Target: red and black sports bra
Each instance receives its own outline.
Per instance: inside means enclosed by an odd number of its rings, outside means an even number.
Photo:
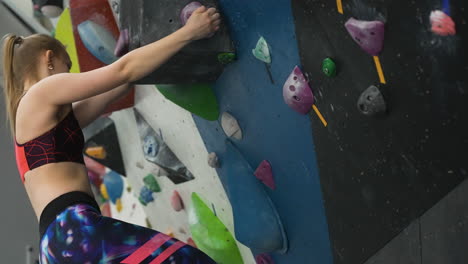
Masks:
[[[74,162],[84,164],[83,154],[82,153],[84,145],[84,137],[80,126],[74,114],[72,109],[67,116],[61,121],[54,128],[40,136],[30,141],[23,144],[18,144],[15,139],[15,149],[17,166],[23,183],[25,181],[24,176],[28,171],[50,163],[67,162]]]

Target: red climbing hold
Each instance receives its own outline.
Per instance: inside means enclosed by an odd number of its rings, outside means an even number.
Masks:
[[[383,48],[384,40],[384,32],[385,30],[383,21],[363,21],[350,18],[345,24],[346,29],[353,39],[363,50],[371,55],[376,56],[380,53]]]
[[[445,36],[454,35],[456,34],[455,24],[451,17],[444,13],[445,12],[438,10],[436,10],[431,12],[430,16],[431,28],[432,32],[441,36]]]
[[[283,96],[286,103],[290,107],[294,110],[302,114],[307,114],[310,110],[314,102],[314,98],[310,87],[305,77],[299,67],[296,66],[285,83],[283,87]]]
[[[270,163],[264,159],[254,173],[255,176],[267,186],[271,189],[273,190],[276,188],[275,183],[273,177],[272,169]]]
[[[255,259],[257,264],[274,264],[274,262],[270,255],[266,254],[262,253],[264,254],[261,254],[257,255]]]
[[[174,191],[171,197],[171,204],[174,210],[178,212],[184,209],[184,205],[182,200],[178,192],[174,190]]]
[[[188,237],[187,244],[195,248],[197,248],[197,246],[193,239],[190,237],[189,239]]]

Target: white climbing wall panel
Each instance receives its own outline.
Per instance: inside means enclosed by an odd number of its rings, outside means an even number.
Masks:
[[[234,234],[232,210],[227,196],[215,170],[207,165],[207,159],[208,153],[206,148],[190,113],[164,98],[153,85],[142,85],[136,87],[135,106],[155,131],[161,131],[164,140],[178,158],[191,171],[195,178],[194,180],[176,185],[168,178],[163,176],[156,177],[162,191],[154,194],[155,201],[143,208],[153,228],[162,232],[172,232],[176,238],[185,242],[191,236],[189,231],[187,210],[176,212],[171,208],[170,199],[174,189],[180,193],[186,207],[191,205],[191,193],[196,192],[206,201],[212,203],[207,205],[216,209],[216,214],[229,230]],[[157,166],[145,160],[136,125],[133,109],[127,109],[113,113],[111,117],[115,122],[127,174],[128,183],[132,188],[134,195],[138,195],[143,184],[143,178],[150,173],[157,176],[158,172]],[[246,264],[255,263],[251,251],[239,243],[239,247]],[[122,200],[125,208],[120,215],[126,220],[125,206],[131,206],[131,202],[126,201],[126,195]],[[111,213],[115,212],[114,205]]]

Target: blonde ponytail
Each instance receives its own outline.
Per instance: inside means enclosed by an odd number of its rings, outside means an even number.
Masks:
[[[6,109],[7,119],[9,120],[11,132],[14,136],[15,126],[15,120],[17,107],[22,95],[23,91],[23,84],[19,83],[15,75],[13,62],[14,58],[15,46],[17,45],[21,45],[23,39],[20,37],[11,34],[4,37],[4,41],[3,48],[3,63],[4,93]]]

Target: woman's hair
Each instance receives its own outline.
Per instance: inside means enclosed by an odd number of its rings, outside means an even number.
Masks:
[[[7,117],[9,121],[12,134],[14,135],[15,131],[16,117],[17,108],[24,92],[24,82],[28,80],[37,82],[40,81],[38,74],[39,65],[38,61],[41,55],[50,49],[54,55],[62,59],[69,58],[64,46],[57,40],[47,35],[41,34],[36,34],[25,38],[10,34],[4,37],[3,52],[3,67],[4,89],[5,101]]]

